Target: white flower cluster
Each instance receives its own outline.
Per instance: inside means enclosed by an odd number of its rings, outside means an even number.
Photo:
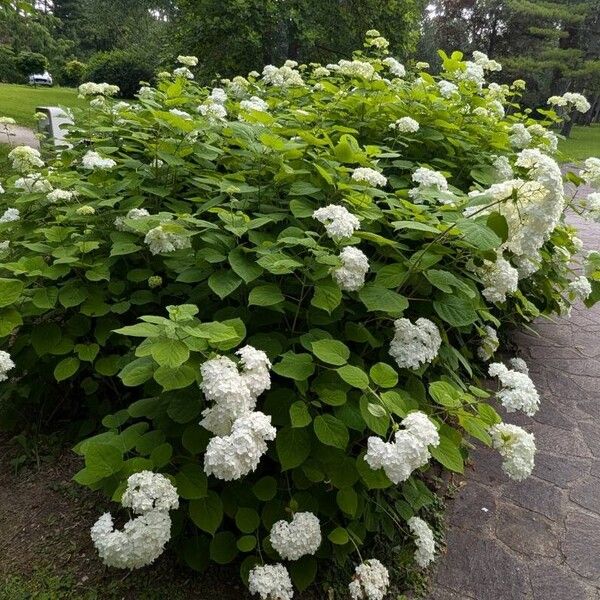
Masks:
[[[324,225],[328,236],[337,242],[342,239],[351,237],[355,230],[360,229],[360,223],[358,219],[344,207],[340,205],[329,204],[328,206],[320,208],[314,211],[312,217]]]
[[[177,56],[177,61],[181,64],[188,67],[192,67],[197,66],[198,62],[198,58],[197,57],[192,55],[188,56],[182,55]]]
[[[591,284],[588,279],[584,276],[580,276],[574,280],[569,283],[567,290],[568,294],[574,299],[578,298],[584,300],[588,298],[592,292],[592,288]]]
[[[470,82],[474,84],[480,89],[485,84],[485,76],[484,69],[481,65],[471,61],[466,61],[464,70],[456,71],[456,76],[458,80]],[[489,62],[495,62],[494,60]]]
[[[496,172],[496,178],[501,182],[508,180],[513,178],[514,173],[511,165],[508,158],[505,156],[496,156],[494,160],[492,165]]]
[[[443,174],[425,167],[419,167],[412,175],[412,180],[419,186],[408,191],[409,195],[415,203],[421,203],[420,195],[424,192],[436,192],[441,194],[440,202],[445,204],[452,201],[443,196],[448,192],[448,182]]]
[[[490,428],[489,432],[492,438],[492,443],[494,448],[499,451],[504,460],[502,467],[509,477],[517,481],[521,481],[527,478],[533,470],[534,466],[534,460],[536,449],[534,435],[515,425],[500,423]]]
[[[565,108],[573,108],[581,113],[585,113],[589,111],[591,107],[587,99],[582,94],[576,93],[568,92],[560,96],[553,96],[548,99],[548,104]]]
[[[389,352],[400,368],[406,368],[415,369],[430,362],[437,356],[441,343],[441,337],[437,326],[431,321],[425,318],[419,318],[413,325],[408,318],[401,318],[394,321],[395,334],[390,344]]]
[[[498,377],[503,386],[497,394],[499,400],[508,413],[520,410],[529,416],[533,416],[537,411],[539,407],[540,399],[534,384],[527,373],[520,372],[515,370],[509,369],[502,363],[491,363],[488,370],[490,376]]]
[[[596,192],[590,194],[583,198],[579,199],[578,204],[578,208],[581,210],[584,217],[593,221],[600,222],[600,193]]]
[[[389,576],[388,571],[384,565],[377,559],[368,559],[356,567],[353,578],[348,587],[352,600],[382,600],[386,594],[389,584]]]
[[[146,471],[130,475],[122,502],[123,506],[131,508],[137,516],[126,523],[122,530],[115,530],[111,513],[104,513],[91,528],[91,537],[100,557],[107,566],[132,569],[139,568],[152,563],[163,552],[165,544],[170,540],[171,522],[169,511],[178,508],[179,504],[177,492],[169,480],[162,475]]]
[[[395,129],[403,133],[416,133],[419,129],[419,124],[416,120],[409,117],[402,117],[389,126],[390,128]]]
[[[281,564],[257,566],[250,571],[248,579],[248,587],[251,594],[258,594],[261,600],[291,600],[294,594],[291,580],[287,569]]]
[[[485,53],[478,51],[474,51],[472,55],[475,63],[483,69],[487,71],[501,71],[502,69],[501,64],[494,60],[490,59]]]
[[[423,412],[418,411],[408,414],[401,424],[405,429],[397,431],[393,442],[386,442],[376,436],[369,437],[365,460],[372,470],[383,468],[387,476],[393,483],[397,484],[408,479],[414,470],[427,464],[431,456],[427,446],[438,446],[440,441],[439,435],[434,425]]]
[[[333,270],[332,275],[335,280],[341,289],[347,291],[356,291],[363,287],[365,281],[365,277],[369,269],[369,261],[365,254],[357,248],[348,245],[341,251],[339,257],[342,263],[340,267]]]
[[[387,178],[377,171],[371,168],[365,167],[357,167],[352,174],[352,178],[354,181],[366,183],[374,187],[384,187],[387,183]]]
[[[47,195],[47,199],[52,203],[64,202],[68,202],[72,201],[76,194],[75,192],[66,190],[59,189],[55,189]]]
[[[245,346],[236,353],[240,356],[241,372],[231,359],[221,356],[203,363],[201,370],[203,379],[201,388],[207,400],[214,402],[213,406],[204,410],[201,425],[216,435],[208,444],[204,461],[205,472],[227,481],[240,478],[255,470],[262,456],[267,450],[266,442],[275,439],[276,429],[271,426],[271,417],[257,411],[253,412],[258,396],[270,387],[270,362],[265,353],[250,346]]]
[[[512,369],[521,373],[527,374],[529,373],[529,369],[524,359],[518,357],[514,357],[508,360],[509,364]]]
[[[486,362],[490,360],[499,347],[499,342],[496,330],[489,326],[485,326],[484,332],[481,343],[478,349],[478,354],[480,358]]]
[[[139,209],[135,208],[130,210],[129,210],[125,218],[128,219],[135,220],[142,219],[151,215],[146,209]],[[123,217],[117,217],[114,222],[115,228],[120,231],[126,231],[128,228],[124,221]]]
[[[80,95],[83,96],[97,95],[108,96],[113,96],[117,94],[121,90],[118,86],[105,83],[101,83],[87,82],[80,85],[78,89]]]
[[[458,87],[453,83],[449,81],[445,80],[441,80],[437,83],[441,96],[448,99],[458,92]]]
[[[391,73],[396,77],[401,78],[406,75],[406,70],[404,66],[398,61],[392,57],[387,57],[381,62],[386,66],[387,66]]]
[[[490,302],[499,303],[505,302],[507,295],[516,292],[518,287],[519,272],[501,255],[498,256],[495,262],[484,260],[484,267],[480,272],[484,288],[482,292],[483,296]]]
[[[15,222],[20,220],[20,211],[15,208],[8,208],[0,217],[0,223],[4,223]]]
[[[249,99],[240,101],[240,109],[248,111],[252,110],[262,112],[268,112],[268,104],[263,100],[259,97],[253,96]]]
[[[303,556],[314,554],[318,549],[321,543],[322,539],[319,519],[312,512],[299,512],[294,514],[291,523],[284,520],[278,521],[272,526],[270,533],[270,539],[272,547],[276,550],[283,559],[290,560],[296,560]]]
[[[517,123],[511,126],[510,131],[509,141],[512,146],[518,149],[526,148],[530,144],[532,140],[532,136],[525,125],[521,123]]]
[[[3,126],[16,124],[16,122],[14,118],[4,116],[0,116],[0,125],[5,125]]]
[[[600,158],[590,157],[584,161],[584,169],[581,171],[580,175],[588,185],[600,188]]]
[[[116,166],[116,162],[112,159],[108,158],[103,158],[99,153],[89,150],[84,156],[82,160],[82,164],[84,168],[92,170],[108,170]]]
[[[367,44],[372,47],[383,50],[387,49],[389,46],[389,41],[385,38],[381,36],[377,36],[369,39],[367,39]]]
[[[84,216],[87,216],[95,214],[95,208],[89,205],[83,205],[76,209],[76,214]]]
[[[373,65],[368,62],[357,60],[350,61],[346,60],[341,60],[336,64],[327,65],[328,69],[349,77],[358,77],[366,79],[374,78],[375,72]]]
[[[173,75],[177,76],[178,77],[184,77],[185,79],[192,80],[194,79],[194,75],[190,69],[186,66],[182,66],[182,67],[175,68],[173,71]]]
[[[186,120],[191,120],[192,116],[187,112],[179,109],[174,108],[169,110],[169,113],[182,118]]]
[[[154,254],[170,253],[182,249],[189,248],[191,245],[190,239],[186,236],[179,233],[170,232],[165,229],[164,224],[151,229],[145,236],[144,241],[148,246],[151,253]]]
[[[9,353],[5,351],[0,350],[0,382],[4,381],[8,379],[7,372],[15,367],[15,363],[13,361]]]
[[[558,137],[551,131],[539,124],[535,124],[528,127],[527,130],[532,137],[532,140],[535,144],[552,153],[556,153],[558,146]]]
[[[300,73],[288,64],[284,64],[282,67],[278,68],[273,65],[269,65],[265,66],[262,72],[262,77],[264,84],[271,85],[278,87],[304,86],[304,82]]]
[[[41,159],[41,155],[39,151],[29,146],[25,145],[26,146],[17,146],[9,152],[8,157],[12,162],[12,168],[20,172],[26,173],[44,166],[44,163]]]
[[[415,538],[415,542],[417,549],[414,555],[415,560],[418,565],[423,568],[427,567],[435,559],[435,544],[432,530],[424,520],[416,516],[412,516],[407,522],[410,530]]]
[[[227,114],[227,110],[222,104],[213,101],[209,99],[204,103],[198,106],[197,110],[202,116],[206,117],[209,121],[214,122],[218,122],[226,119]]]
[[[14,187],[30,193],[35,192],[39,192],[44,193],[52,191],[52,186],[49,181],[43,178],[41,174],[37,173],[35,174],[31,174],[16,180],[14,184]]]

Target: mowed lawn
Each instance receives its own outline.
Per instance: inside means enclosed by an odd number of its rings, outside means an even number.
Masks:
[[[573,129],[569,139],[559,141],[559,150],[564,154],[565,160],[574,162],[581,161],[591,156],[600,157],[600,124],[595,124],[589,127],[575,126]]]
[[[35,87],[26,85],[6,84],[0,84],[0,116],[12,117],[18,123],[22,125],[35,126],[34,115],[38,106],[58,106],[65,107],[86,106],[86,102],[77,98],[77,90],[73,88],[53,87]]]

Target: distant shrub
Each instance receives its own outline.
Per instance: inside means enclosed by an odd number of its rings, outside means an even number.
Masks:
[[[25,51],[18,54],[16,58],[16,66],[18,71],[23,77],[27,77],[32,74],[43,73],[48,67],[48,61],[46,57],[39,53]]]
[[[0,44],[0,82],[14,83],[20,80],[20,75],[17,69],[16,62],[15,52],[7,45]]]
[[[105,82],[118,85],[121,91],[121,96],[131,98],[138,91],[140,81],[149,81],[153,79],[154,73],[154,66],[147,56],[139,53],[133,53],[121,50],[97,53],[91,57],[88,63],[86,74],[86,79],[98,83]]]
[[[71,60],[66,63],[62,71],[61,82],[64,85],[76,87],[83,82],[87,66],[83,62],[76,60]]]

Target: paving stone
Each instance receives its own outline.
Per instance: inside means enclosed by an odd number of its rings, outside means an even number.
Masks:
[[[533,477],[521,482],[511,482],[505,486],[502,496],[502,500],[508,500],[522,507],[541,514],[553,521],[560,520],[563,506],[563,491],[555,485],[541,481]]]
[[[564,456],[558,456],[542,452],[538,452],[535,457],[535,465],[533,474],[537,477],[554,484],[562,488],[566,488],[572,482],[585,477],[589,471],[590,467],[590,459],[584,459]],[[600,461],[598,461],[598,471],[600,474]]]
[[[493,532],[496,509],[496,501],[494,496],[489,488],[474,481],[470,481],[457,492],[453,499],[452,506],[449,512],[448,519],[450,526],[454,525],[477,532],[481,535],[491,534]]]
[[[542,516],[534,512],[507,503],[501,505],[497,511],[495,536],[517,553],[530,557],[535,555],[539,556],[552,557],[558,555],[558,539],[550,523]]]
[[[600,515],[600,479],[594,477],[590,477],[577,483],[570,491],[570,499],[574,502],[582,507],[594,512]]]
[[[600,430],[599,423],[580,423],[579,428],[587,445],[595,457],[600,457]]]
[[[553,563],[548,563],[541,565],[534,565],[529,567],[530,578],[534,600],[547,600],[551,598],[555,600],[595,600],[595,593],[593,589],[582,584],[578,578],[564,568],[558,567]]]
[[[567,515],[565,522],[565,530],[564,539],[561,543],[561,549],[568,565],[577,573],[594,581],[600,581],[600,519],[584,512],[572,512]]]
[[[547,425],[532,422],[530,430],[534,432],[538,450],[552,453],[584,458],[591,457],[590,449],[584,440],[583,436],[577,431],[569,431]]]

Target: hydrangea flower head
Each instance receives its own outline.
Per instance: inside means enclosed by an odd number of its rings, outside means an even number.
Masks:
[[[492,438],[493,447],[498,450],[504,460],[502,467],[509,477],[517,481],[521,481],[529,477],[533,469],[536,450],[534,435],[515,425],[501,423],[493,426],[489,431]]]
[[[387,592],[389,585],[389,574],[387,568],[377,559],[368,559],[356,567],[353,578],[348,587],[352,600],[383,600]]]
[[[387,178],[377,171],[371,168],[365,167],[357,167],[352,174],[352,178],[354,181],[366,183],[374,187],[384,187],[387,183]]]
[[[318,549],[321,543],[322,539],[319,519],[313,513],[307,512],[299,512],[294,514],[291,523],[283,520],[277,521],[272,527],[270,533],[270,540],[272,546],[284,560],[296,560],[303,556],[314,554]]]
[[[408,318],[402,318],[395,321],[395,334],[390,346],[389,352],[400,368],[406,368],[415,369],[430,362],[437,356],[441,343],[441,337],[437,325],[425,318],[419,318],[413,325]]]
[[[407,522],[410,530],[415,538],[415,542],[417,549],[414,555],[415,560],[418,565],[423,568],[427,567],[434,559],[435,555],[435,544],[432,530],[424,520],[416,516],[412,516]]]
[[[365,277],[369,269],[369,263],[365,254],[360,250],[352,246],[344,247],[340,254],[340,258],[342,265],[338,268],[333,270],[332,275],[334,279],[341,289],[347,291],[356,291],[363,287],[365,281]]]
[[[539,408],[540,398],[533,382],[527,374],[519,371],[508,369],[503,363],[491,363],[488,370],[490,376],[499,377],[502,387],[497,395],[501,403],[508,412],[513,412],[520,410],[529,416],[533,416]]]
[[[342,239],[351,237],[355,230],[360,229],[360,223],[358,219],[343,206],[330,204],[330,205],[318,209],[313,212],[313,218],[325,225],[325,229],[329,237],[337,241]]]
[[[294,594],[291,580],[287,569],[281,564],[257,566],[250,571],[248,579],[248,587],[251,594],[258,594],[261,600],[291,600]]]

